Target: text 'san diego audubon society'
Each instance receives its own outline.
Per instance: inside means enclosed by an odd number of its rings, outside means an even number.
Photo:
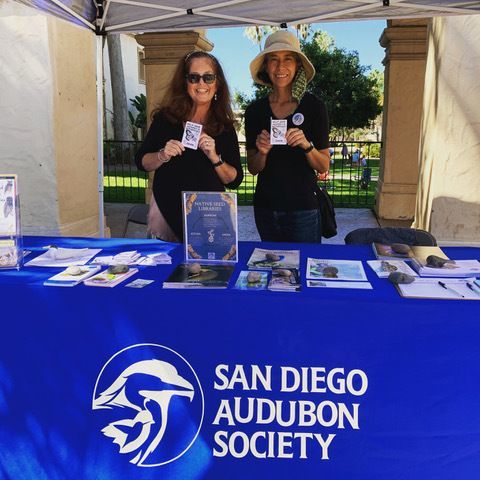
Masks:
[[[215,370],[214,390],[232,391],[233,397],[221,399],[213,422],[219,429],[215,432],[213,454],[216,458],[230,455],[236,458],[242,458],[251,455],[257,458],[296,458],[305,459],[315,457],[324,460],[331,458],[331,447],[336,434],[331,432],[348,428],[360,430],[359,419],[360,403],[349,403],[333,401],[324,397],[347,396],[362,397],[368,389],[368,378],[365,372],[359,369],[347,370],[343,368],[305,367],[298,368],[289,366],[278,367],[253,365],[252,366],[219,364]],[[241,428],[247,425],[254,425],[255,429],[247,428],[248,433]],[[268,398],[262,396],[259,392],[272,392]],[[249,392],[242,395],[238,392]],[[274,398],[277,392],[279,398]]]

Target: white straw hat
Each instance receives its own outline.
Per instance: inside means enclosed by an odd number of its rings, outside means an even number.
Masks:
[[[263,51],[254,58],[250,64],[250,70],[253,80],[257,83],[265,85],[269,85],[264,80],[258,77],[258,74],[262,68],[265,55],[273,52],[282,51],[290,51],[296,53],[300,59],[306,74],[307,82],[310,82],[313,78],[315,74],[315,68],[305,55],[301,50],[299,41],[293,33],[285,30],[280,30],[273,33],[266,39]]]

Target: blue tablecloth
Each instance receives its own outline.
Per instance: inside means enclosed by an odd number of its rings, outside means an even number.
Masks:
[[[194,290],[164,290],[161,285],[184,255],[181,246],[146,240],[113,240],[25,237],[25,247],[34,255],[45,245],[98,247],[104,255],[122,250],[171,251],[173,265],[142,267],[137,277],[156,280],[144,288],[42,287],[43,281],[54,273],[52,269],[29,268],[0,272],[1,325],[0,342],[0,479],[227,479],[294,478],[317,479],[477,479],[480,473],[480,302],[403,299],[386,280],[379,279],[365,264],[365,270],[374,290],[306,289],[298,293]],[[306,257],[373,260],[371,246],[293,245],[241,243],[233,283],[255,246],[301,249],[301,273],[304,278]],[[453,259],[480,258],[480,250],[472,248],[444,248]]]

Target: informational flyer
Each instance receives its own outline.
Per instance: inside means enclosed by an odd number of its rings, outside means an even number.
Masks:
[[[185,261],[234,262],[238,261],[237,203],[235,193],[225,192],[183,192],[184,239],[185,245]]]
[[[322,279],[323,280],[335,280],[358,281],[368,281],[361,261],[323,259],[307,258],[307,279],[314,280]]]
[[[286,138],[285,138],[287,130],[287,120],[281,119],[271,119],[271,123],[270,142],[271,145],[283,145],[287,144]]]
[[[199,141],[202,130],[202,125],[192,122],[186,121],[185,127],[182,138],[182,143],[185,147],[196,150],[198,146]]]

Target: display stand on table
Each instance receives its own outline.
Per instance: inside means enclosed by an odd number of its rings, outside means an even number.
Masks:
[[[17,176],[12,174],[0,174],[0,269],[11,269],[13,268],[20,269],[23,263],[23,253],[20,216],[20,205],[19,201]]]
[[[185,261],[190,262],[234,263],[238,261],[237,194],[228,192],[183,192],[184,243],[185,249]]]

